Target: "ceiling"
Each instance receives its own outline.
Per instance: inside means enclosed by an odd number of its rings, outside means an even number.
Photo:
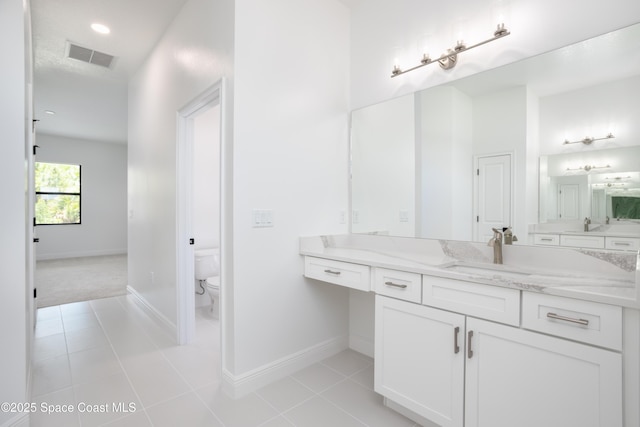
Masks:
[[[34,117],[40,120],[37,128],[38,134],[52,134],[82,139],[127,144],[127,83],[149,54],[186,0],[31,0],[34,54]],[[67,42],[115,56],[110,69],[66,57]],[[107,35],[96,34],[89,26],[96,21],[110,27],[111,33]],[[48,110],[55,112],[54,116],[44,112]]]

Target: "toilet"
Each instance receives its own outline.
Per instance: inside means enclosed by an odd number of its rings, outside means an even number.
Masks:
[[[206,289],[211,300],[211,311],[214,312],[215,301],[219,300],[220,288],[220,276],[219,253],[219,249],[215,248],[209,249],[199,249],[194,252],[195,266],[194,270],[195,278],[199,283],[200,287],[195,289],[197,293],[200,289]]]

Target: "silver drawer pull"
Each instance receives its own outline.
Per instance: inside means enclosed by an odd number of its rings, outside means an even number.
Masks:
[[[328,269],[327,269],[323,271],[326,272],[324,273],[335,275],[339,275],[342,273],[339,271],[335,271]]]
[[[405,284],[397,284],[390,281],[386,281],[388,282],[385,282],[385,285],[393,287],[401,288],[402,289],[407,288],[407,285]]]
[[[614,245],[621,246],[629,246],[632,245],[628,242],[613,242]]]
[[[454,354],[458,354],[460,350],[460,348],[458,342],[458,338],[460,330],[460,327],[455,327],[454,330]]]
[[[553,241],[553,239],[551,238],[542,238],[539,240],[544,241]]]
[[[589,324],[589,320],[583,319],[579,319],[562,316],[555,313],[548,312],[547,315],[548,318],[565,321],[573,323],[575,323],[586,326]]]

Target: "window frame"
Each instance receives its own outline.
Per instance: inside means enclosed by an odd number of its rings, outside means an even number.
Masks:
[[[82,164],[68,163],[50,162],[43,161],[34,163],[44,163],[69,166],[78,166],[78,192],[62,192],[40,191],[35,191],[35,198],[34,209],[39,195],[51,195],[58,196],[62,195],[73,196],[78,196],[78,204],[79,208],[78,217],[78,222],[47,223],[37,223],[37,217],[34,210],[34,226],[53,225],[81,225],[82,223]]]

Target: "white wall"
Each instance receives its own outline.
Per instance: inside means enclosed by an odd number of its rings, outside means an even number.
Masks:
[[[348,325],[346,290],[302,278],[303,265],[298,246],[298,236],[347,232],[347,224],[339,224],[339,213],[348,207],[348,117],[349,13],[344,5],[334,0],[237,0],[236,5],[234,187],[234,223],[235,372],[242,373],[271,366],[273,362],[312,350],[319,344],[346,338]],[[251,211],[256,208],[274,210],[275,224],[274,228],[251,228]]]
[[[122,144],[82,140],[66,137],[38,134],[37,139],[38,148],[36,161],[41,162],[71,164],[81,164],[81,225],[45,225],[37,227],[36,233],[40,241],[37,247],[37,259],[47,259],[127,253],[127,146]]]
[[[31,334],[28,292],[30,285],[28,279],[30,266],[27,242],[30,240],[27,204],[27,157],[30,151],[27,134],[31,124],[31,117],[29,113],[27,84],[31,82],[31,72],[28,64],[30,28],[25,22],[29,4],[20,0],[0,1],[0,50],[3,54],[3,65],[0,70],[0,133],[2,140],[0,147],[0,178],[3,183],[3,207],[0,211],[0,269],[2,273],[0,287],[0,336],[3,348],[0,366],[0,402],[28,402],[27,387]],[[0,411],[0,425],[4,426],[16,422],[25,415]]]
[[[605,2],[598,0],[566,0],[561,2],[550,0],[525,0],[511,1],[505,24],[512,31],[510,36],[462,54],[455,69],[445,72],[434,64],[395,78],[390,78],[394,57],[398,57],[401,67],[406,68],[417,64],[423,53],[424,40],[428,38],[429,53],[436,58],[454,45],[458,37],[458,28],[464,28],[464,39],[470,44],[492,37],[496,25],[492,17],[495,0],[444,2],[437,0],[368,0],[353,1],[351,43],[352,58],[351,69],[351,108],[358,108],[512,62],[605,33],[640,21],[640,2],[633,0],[616,0]]]
[[[415,225],[419,218],[416,214],[415,204],[416,179],[415,104],[413,95],[407,95],[389,101],[354,111],[351,117],[351,165],[352,232],[357,233],[378,232],[387,233],[394,236],[415,237]],[[407,222],[400,222],[400,211],[407,212]]]
[[[416,236],[439,239],[472,240],[472,186],[468,184],[472,183],[472,100],[456,88],[443,86],[416,93],[418,108],[418,138],[417,145],[419,149],[418,164],[420,184],[420,214],[421,232]]]
[[[176,322],[176,193],[177,111],[222,78],[232,74],[233,36],[234,17],[232,1],[191,0],[186,3],[152,53],[130,82],[129,88],[128,173],[128,230],[129,284],[156,309],[172,323]],[[232,119],[232,102],[227,102],[225,113],[228,129]],[[228,78],[227,94],[232,101],[232,79]]]

